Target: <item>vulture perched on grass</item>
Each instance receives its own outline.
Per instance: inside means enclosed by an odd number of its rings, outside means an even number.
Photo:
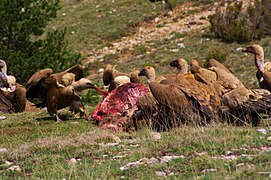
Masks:
[[[5,62],[6,61],[0,60],[0,70],[1,68],[0,75],[1,85],[0,92],[1,90],[0,97],[0,111],[4,112],[5,113],[13,113],[22,112],[31,107],[31,102],[29,102],[26,98],[26,91],[25,87],[16,82],[16,78],[15,77],[11,75],[7,75],[7,66]]]
[[[103,82],[105,86],[109,85],[109,89],[108,91],[110,92],[120,85],[126,83],[132,82],[133,83],[140,83],[140,80],[138,76],[139,72],[138,70],[133,71],[129,73],[127,73],[119,72],[113,65],[109,64],[105,67],[103,77]]]
[[[76,92],[81,91],[88,88],[99,90],[97,86],[93,84],[90,80],[83,78],[83,67],[80,65],[76,65],[62,72],[53,74],[53,70],[49,68],[41,70],[32,75],[28,81],[26,86],[27,90],[26,94],[27,98],[32,99],[38,98],[41,102],[35,105],[38,107],[47,107],[49,114],[55,117],[58,122],[60,119],[57,114],[57,110],[67,107],[70,107],[70,110],[76,113],[80,112],[80,115],[83,116],[84,115],[87,119],[87,116],[80,98]]]
[[[257,67],[257,71],[256,76],[258,80],[260,88],[265,89],[266,89],[271,92],[271,71],[268,69],[269,67],[266,68],[265,65],[268,66],[269,66],[269,62],[268,64],[265,64],[264,59],[264,51],[263,49],[260,45],[256,44],[255,44],[250,46],[242,48],[238,48],[237,50],[241,50],[242,52],[246,52],[254,54],[254,58],[255,66]]]
[[[154,76],[152,74],[152,68],[147,67],[141,71],[148,79],[149,87],[153,96],[157,102],[159,111],[154,123],[156,124],[156,130],[168,130],[172,128],[172,127],[176,127],[183,123],[194,124],[205,124],[210,122],[210,120],[216,117],[217,112],[220,102],[219,96],[215,90],[211,85],[200,82],[195,79],[193,74],[188,73],[182,74],[171,75],[165,76],[164,80],[158,82],[154,80]],[[171,65],[172,65],[178,62],[172,62]],[[156,107],[156,104],[152,105]],[[142,110],[144,111],[144,107]]]

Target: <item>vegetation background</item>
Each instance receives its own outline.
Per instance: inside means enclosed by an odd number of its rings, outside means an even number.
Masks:
[[[64,110],[60,113],[69,120],[57,125],[50,118],[46,111],[5,115],[8,119],[0,121],[0,179],[101,179],[105,178],[124,179],[152,179],[161,178],[184,179],[223,179],[248,178],[263,179],[271,176],[270,167],[270,141],[271,133],[268,121],[262,121],[261,127],[238,127],[228,124],[212,124],[206,127],[192,127],[186,126],[175,129],[169,132],[154,133],[149,128],[144,128],[136,132],[114,132],[99,129],[95,124],[76,118]],[[254,88],[258,87],[255,75],[256,69],[251,55],[241,53],[236,51],[237,47],[257,43],[263,46],[268,61],[270,54],[270,38],[267,33],[257,37],[250,33],[242,33],[247,30],[238,24],[231,28],[227,21],[216,21],[221,13],[215,12],[216,7],[220,7],[219,1],[207,0],[196,1],[180,0],[171,1],[174,7],[174,11],[170,12],[165,4],[160,2],[152,3],[146,0],[73,0],[47,1],[42,2],[54,2],[47,8],[59,11],[50,15],[37,11],[29,17],[40,17],[43,22],[38,32],[33,32],[24,36],[29,44],[40,42],[31,47],[35,55],[29,58],[20,51],[8,50],[3,46],[6,40],[1,28],[0,59],[6,59],[11,73],[16,75],[21,82],[25,83],[31,74],[37,70],[47,67],[52,67],[56,71],[60,71],[79,61],[86,66],[86,75],[94,82],[102,87],[100,70],[108,63],[115,64],[119,70],[128,72],[133,69],[140,69],[147,65],[155,66],[159,75],[173,72],[168,66],[168,61],[181,57],[189,60],[198,59],[203,66],[209,58],[216,58],[232,70],[244,83],[247,87]],[[22,4],[17,1],[0,1],[1,27],[7,27],[10,22],[15,20],[9,16],[8,10],[18,13],[22,11]],[[101,99],[96,92],[90,90],[82,94],[85,103],[90,114]],[[236,10],[229,11],[238,17],[240,13],[238,4],[231,6]],[[120,168],[131,162],[138,162],[124,170]],[[13,2],[20,8],[7,8]],[[229,33],[221,37],[228,37],[221,41],[219,33]],[[23,2],[29,4],[40,1],[27,0]],[[251,11],[252,14],[264,9],[260,8]],[[215,14],[213,21],[209,22],[210,15]],[[265,7],[269,7],[268,1],[264,1]],[[250,1],[246,0],[242,2],[249,5]],[[25,32],[29,33],[31,28],[26,28]],[[172,160],[162,161],[165,157]],[[222,31],[225,29],[237,31]],[[252,25],[248,30],[253,30]],[[30,26],[26,22],[25,27]],[[15,14],[14,19],[19,16]],[[18,48],[15,42],[14,47]]]

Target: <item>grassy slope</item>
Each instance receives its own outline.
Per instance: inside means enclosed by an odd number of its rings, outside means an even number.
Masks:
[[[38,113],[24,113],[13,115],[7,115],[7,120],[0,121],[0,148],[8,148],[8,153],[0,156],[0,179],[18,178],[47,179],[80,179],[99,178],[152,179],[157,171],[163,171],[172,178],[208,179],[243,178],[249,177],[264,178],[270,175],[262,173],[270,170],[270,153],[263,150],[271,143],[266,139],[271,135],[270,127],[265,127],[267,134],[262,134],[256,131],[256,128],[246,127],[236,127],[224,124],[214,124],[209,127],[184,127],[168,132],[161,133],[162,137],[159,141],[153,140],[149,129],[143,129],[137,132],[127,133],[115,133],[105,130],[101,130],[94,124],[75,118],[65,111],[60,112],[70,120],[60,124],[55,124],[49,117],[45,110]],[[51,24],[50,28],[67,26],[68,37],[72,46],[79,51],[85,52],[97,47],[110,44],[111,40],[121,37],[126,33],[125,29],[144,20],[154,17],[163,11],[163,5],[159,4],[149,13],[149,6],[155,6],[144,0],[139,0],[135,3],[131,0],[116,0],[115,5],[108,0],[101,0],[89,1],[85,0],[72,4],[63,3],[63,7],[57,20]],[[137,49],[137,55],[143,54],[143,56],[132,56],[120,63],[115,59],[110,62],[118,64],[119,69],[124,70],[128,67],[133,68],[141,68],[147,64],[156,66],[159,74],[163,74],[170,70],[166,65],[169,60],[181,56],[188,60],[195,59],[203,60],[207,55],[208,49],[219,46],[229,53],[225,64],[232,68],[248,87],[256,86],[254,74],[255,70],[251,55],[247,56],[235,51],[236,47],[244,45],[222,43],[217,40],[207,40],[198,32],[186,34],[177,34],[168,40],[154,41],[142,46],[152,46],[157,49],[156,54],[146,54],[144,48]],[[144,157],[161,157],[167,155],[183,155],[184,158],[173,160],[168,163],[143,164],[137,167],[133,167],[125,171],[121,171],[120,167]],[[9,161],[21,168],[22,172],[15,172],[7,170],[8,166],[3,166],[4,161]],[[215,158],[225,154],[229,151],[239,157],[231,161]],[[167,50],[177,47],[181,36],[186,48],[176,53]],[[257,42],[262,44],[267,51],[267,58],[270,51],[269,46],[270,38]],[[71,158],[81,159],[74,166],[68,162]],[[89,67],[91,69],[104,67],[102,62]],[[117,15],[109,14],[113,9],[117,9]],[[101,5],[98,12],[96,6]],[[89,108],[90,113],[94,108]],[[250,154],[250,157],[243,156]]]

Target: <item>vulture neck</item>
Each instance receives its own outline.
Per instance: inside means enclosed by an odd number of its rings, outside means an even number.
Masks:
[[[258,70],[258,71],[263,72],[264,72],[264,54],[263,53],[259,54],[255,54],[254,60],[255,58],[255,64]]]
[[[151,82],[155,81],[155,77],[156,79],[155,74],[156,73],[151,73],[153,74],[149,74],[148,77],[148,81],[149,85]]]
[[[178,69],[178,74],[186,74],[188,71],[188,66],[184,67],[180,67],[176,68]]]

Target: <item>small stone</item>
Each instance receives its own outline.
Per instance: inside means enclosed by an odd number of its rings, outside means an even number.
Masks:
[[[185,47],[184,43],[180,43],[178,44],[179,48],[185,48]]]
[[[230,151],[226,151],[226,155],[228,156],[234,154]]]
[[[240,163],[236,165],[236,167],[240,167],[244,166],[244,163]]]
[[[114,139],[116,143],[121,143],[121,139],[117,136],[113,136],[113,140]]]
[[[0,120],[5,120],[7,118],[4,116],[0,116]]]
[[[214,169],[206,169],[202,170],[202,172],[216,172],[218,170]]]
[[[270,136],[266,138],[268,139],[267,140],[271,141],[271,136]]]
[[[173,50],[169,50],[172,52],[179,52],[179,49],[171,49]]]
[[[2,155],[8,153],[8,150],[5,148],[0,148],[0,155]]]
[[[12,163],[13,162],[5,161],[6,162],[2,165],[5,166],[10,166]]]
[[[77,160],[75,158],[71,158],[68,163],[72,165],[76,164]]]
[[[157,17],[153,20],[156,22],[159,22],[160,20],[161,19]]]
[[[267,132],[267,130],[263,128],[259,128],[261,129],[257,129],[258,132],[264,134],[268,133]]]
[[[157,140],[156,141],[161,139],[161,134],[158,132],[151,132],[151,136],[153,140]]]
[[[160,177],[165,177],[166,175],[166,173],[162,171],[156,171],[155,174]]]
[[[9,168],[7,169],[11,171],[16,171],[20,172],[21,171],[20,167],[16,165],[17,166],[12,166]]]

